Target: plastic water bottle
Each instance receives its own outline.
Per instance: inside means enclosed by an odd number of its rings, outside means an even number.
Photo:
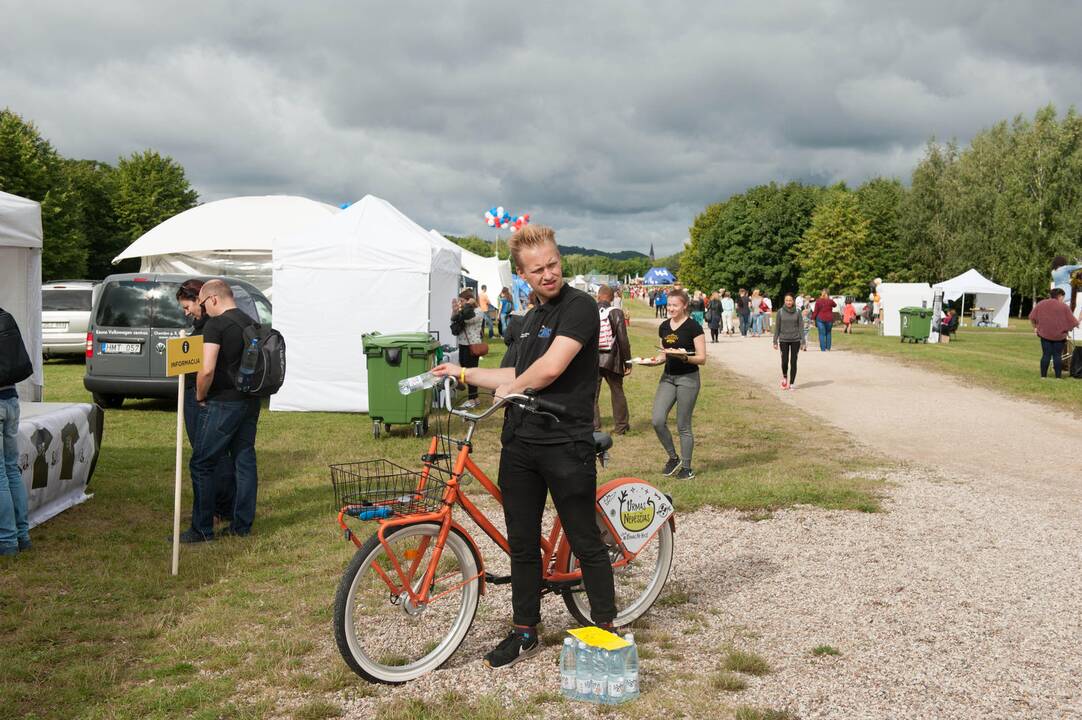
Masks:
[[[623,654],[624,670],[624,678],[623,697],[625,701],[630,701],[636,699],[639,695],[639,660],[633,634],[629,633],[624,636],[625,641],[629,642],[630,646],[625,649]]]
[[[255,372],[259,355],[259,342],[258,338],[253,338],[249,346],[245,348],[242,357],[237,378],[237,388],[243,392],[247,392],[251,389],[253,376]]]
[[[619,704],[624,702],[625,674],[625,657],[626,647],[613,651],[609,651],[605,653],[607,661],[606,665],[607,687],[607,693],[606,704]]]
[[[607,699],[607,662],[609,653],[601,648],[597,648],[593,650],[591,679],[592,683],[591,702],[605,704]]]
[[[379,506],[381,507],[369,508],[360,511],[357,515],[358,519],[363,521],[386,518],[392,516],[392,509],[387,506]]]
[[[399,392],[403,395],[408,395],[435,386],[440,382],[441,378],[437,376],[431,371],[430,371],[408,378],[400,380],[398,384]]]
[[[560,659],[560,677],[561,691],[564,697],[575,700],[576,694],[577,668],[577,660],[576,651],[571,638],[565,638],[561,652]]]
[[[585,700],[590,700],[592,696],[592,680],[591,676],[592,664],[592,653],[585,643],[580,641],[577,645],[576,652],[576,680],[575,695],[576,699]]]

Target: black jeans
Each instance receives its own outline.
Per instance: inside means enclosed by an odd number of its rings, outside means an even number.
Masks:
[[[479,364],[479,358],[471,353],[469,345],[458,345],[459,353],[459,365],[463,368],[476,368]],[[474,385],[468,385],[468,399],[477,399],[478,395],[478,387]]]
[[[781,362],[782,376],[787,377],[790,385],[795,383],[797,372],[797,364],[798,354],[800,350],[800,342],[781,341],[779,344],[781,355]]]
[[[1041,377],[1047,377],[1049,362],[1051,360],[1056,378],[1061,378],[1062,374],[1062,357],[1065,345],[1065,340],[1053,341],[1041,337],[1042,355],[1040,363],[1040,373]]]
[[[510,551],[513,621],[515,625],[533,627],[541,622],[541,585],[542,569],[539,548],[546,497],[550,492],[572,551],[579,561],[593,621],[597,624],[611,622],[617,615],[612,569],[607,549],[602,541],[596,519],[596,459],[592,442],[580,441],[557,444],[532,444],[513,439],[504,444],[500,460],[499,479]]]

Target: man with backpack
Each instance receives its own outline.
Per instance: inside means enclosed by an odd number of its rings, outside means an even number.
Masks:
[[[599,339],[599,376],[594,405],[594,430],[601,430],[601,423],[599,403],[602,383],[607,383],[611,393],[615,435],[625,434],[629,428],[629,416],[628,407],[623,388],[623,377],[630,372],[632,366],[625,362],[631,359],[631,350],[624,315],[621,309],[612,307],[614,293],[610,286],[602,285],[597,292],[600,324]]]
[[[33,368],[17,324],[11,314],[0,308],[0,432],[3,444],[3,464],[0,468],[0,556],[13,555],[30,549],[27,493],[19,465],[18,436],[20,417],[20,406],[15,384],[24,380],[32,374]]]
[[[250,533],[255,514],[257,487],[257,469],[255,443],[261,398],[238,389],[243,354],[251,341],[246,341],[245,331],[254,325],[250,317],[237,308],[231,288],[222,280],[214,279],[206,282],[199,292],[198,301],[207,320],[203,328],[203,365],[196,378],[196,401],[201,408],[189,467],[193,486],[193,507],[191,528],[180,535],[182,543],[197,543],[215,539],[213,521],[216,490],[214,486],[215,469],[222,455],[230,453],[234,459],[236,487],[232,523],[219,531],[219,535],[245,536]]]

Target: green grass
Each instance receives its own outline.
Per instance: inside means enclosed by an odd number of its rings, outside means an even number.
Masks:
[[[179,577],[169,575],[175,415],[170,402],[143,400],[107,412],[101,456],[89,490],[95,497],[33,530],[34,550],[0,565],[0,678],[0,704],[4,717],[110,720],[126,718],[256,718],[268,715],[324,716],[338,708],[336,693],[387,697],[380,718],[505,717],[508,710],[492,699],[456,700],[449,706],[393,700],[394,689],[369,686],[346,669],[331,640],[332,603],[337,582],[354,549],[335,524],[327,464],[380,457],[414,466],[423,446],[401,429],[375,441],[365,415],[320,413],[262,413],[258,429],[259,495],[256,523],[251,537],[182,548]],[[696,416],[696,480],[689,483],[658,476],[665,458],[648,419],[659,370],[637,367],[626,383],[632,414],[632,432],[616,439],[611,466],[599,471],[601,481],[628,475],[646,477],[674,495],[678,516],[704,504],[759,513],[800,504],[865,511],[878,510],[876,462],[858,457],[840,437],[835,444],[800,432],[811,420],[713,365],[707,368]],[[52,361],[46,364],[46,398],[58,402],[89,402],[82,385],[83,363]],[[475,458],[494,475],[497,466],[499,422],[481,427],[475,437]],[[674,586],[657,612],[674,612],[695,596],[694,589]],[[655,330],[632,326],[634,354],[647,355],[656,341]],[[185,471],[184,522],[190,509],[190,484]],[[601,396],[605,426],[610,426],[607,389]],[[501,347],[483,362],[496,365]],[[466,488],[476,497],[481,490],[475,481]]]
[[[741,676],[729,671],[721,671],[713,675],[710,679],[710,686],[715,689],[727,692],[735,692],[743,690],[747,688],[747,681]]]
[[[788,711],[782,710],[756,708],[748,706],[743,706],[736,709],[734,716],[736,720],[797,720],[797,717]]]
[[[1062,380],[1042,380],[1039,375],[1040,343],[1027,320],[1012,319],[1007,329],[962,327],[949,344],[902,343],[899,338],[879,336],[873,326],[857,326],[853,335],[843,335],[836,324],[832,340],[833,350],[852,350],[886,356],[917,366],[953,375],[963,382],[991,388],[1029,399],[1050,403],[1060,407],[1082,411],[1082,383],[1069,378]],[[818,345],[814,329],[808,346]]]
[[[761,656],[754,652],[733,648],[729,648],[722,663],[724,669],[729,671],[742,673],[755,676],[761,676],[771,673],[771,668],[768,662]]]
[[[826,656],[839,656],[842,654],[840,650],[830,645],[820,645],[813,648],[811,652],[812,655],[817,657]]]

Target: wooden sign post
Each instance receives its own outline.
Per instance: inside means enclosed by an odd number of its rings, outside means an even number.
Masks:
[[[166,376],[178,376],[178,392],[176,438],[175,475],[174,514],[172,564],[172,575],[177,576],[179,569],[180,521],[182,485],[182,457],[184,418],[185,373],[198,371],[202,368],[203,358],[203,336],[180,337],[166,340]]]

